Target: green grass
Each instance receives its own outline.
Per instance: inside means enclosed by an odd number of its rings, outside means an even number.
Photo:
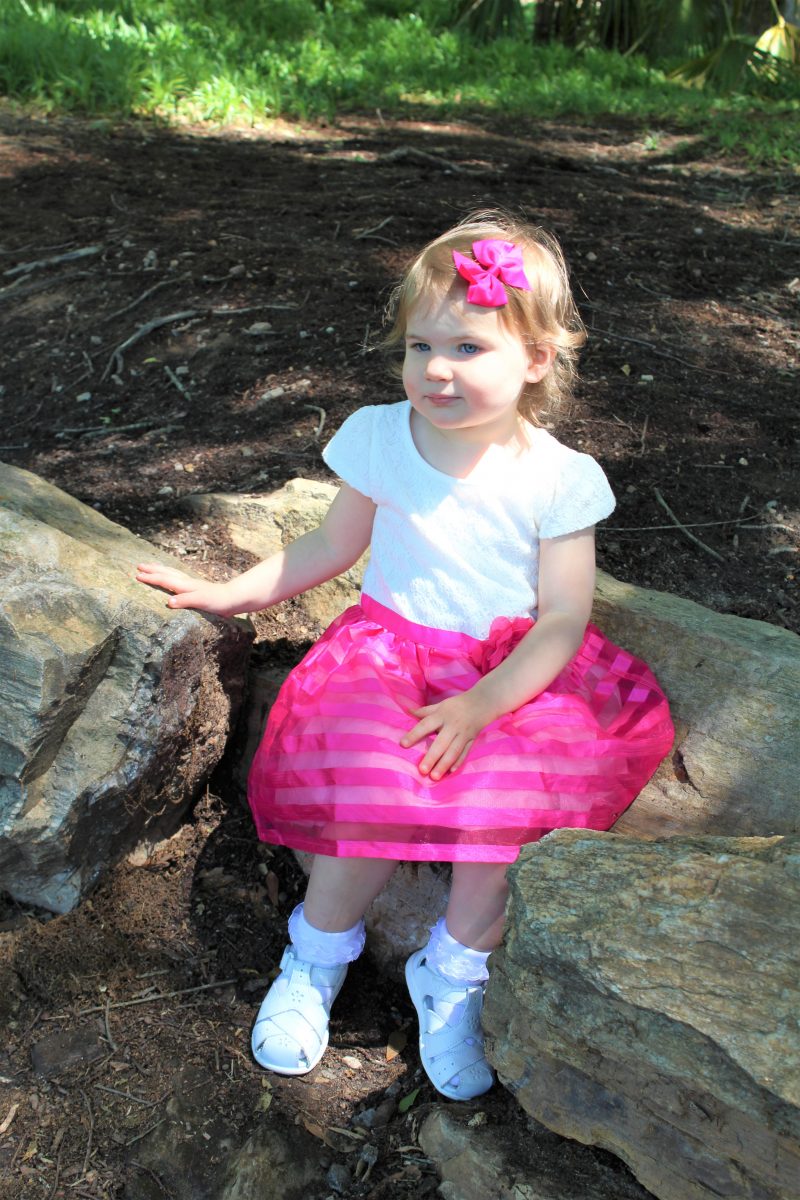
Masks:
[[[437,7],[434,0],[422,0],[416,16],[407,3],[371,0],[135,0],[114,4],[98,0],[61,0],[57,3],[36,3],[32,0],[0,0],[0,93],[41,107],[100,115],[146,115],[223,122],[281,117],[302,119],[375,108],[397,115],[426,108],[447,117],[475,112],[542,118],[570,115],[593,121],[612,115],[636,117],[643,129],[660,121],[702,134],[709,151],[745,153],[753,164],[800,165],[800,95],[777,101],[753,97],[715,97],[673,82],[643,61],[593,49],[580,53],[555,45],[532,46],[527,40],[504,40],[482,47],[423,18]]]

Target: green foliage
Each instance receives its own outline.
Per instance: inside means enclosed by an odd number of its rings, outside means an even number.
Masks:
[[[486,41],[503,36],[514,36],[520,34],[525,28],[524,12],[520,0],[460,0],[455,10],[454,18],[456,26],[465,27],[478,41]]]
[[[620,55],[593,44],[573,49],[558,41],[530,41],[528,37],[503,37],[482,44],[463,29],[445,28],[438,22],[449,9],[449,0],[313,0],[50,0],[0,0],[0,93],[47,108],[70,109],[93,114],[146,114],[169,118],[256,122],[276,116],[307,118],[365,109],[403,114],[435,111],[445,117],[485,111],[505,118],[574,115],[587,119],[618,115],[635,119],[645,131],[662,121],[701,132],[709,148],[745,148],[754,162],[798,163],[800,140],[797,136],[798,90],[793,82],[782,84],[781,105],[750,97],[718,98],[678,84],[636,54]]]

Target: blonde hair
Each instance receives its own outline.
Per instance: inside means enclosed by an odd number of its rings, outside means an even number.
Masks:
[[[454,249],[472,258],[472,242],[484,239],[499,239],[515,243],[522,252],[526,276],[531,284],[531,292],[507,286],[508,303],[496,310],[503,325],[530,347],[549,345],[557,351],[552,366],[539,383],[526,383],[517,404],[522,417],[537,425],[542,414],[553,415],[568,404],[576,376],[577,351],[587,337],[571,293],[563,253],[557,240],[546,231],[503,212],[481,211],[472,213],[454,227],[428,244],[407,268],[400,284],[393,291],[386,311],[390,327],[380,346],[388,352],[403,347],[410,312],[422,301],[431,304],[447,296],[464,301],[468,284],[457,272],[452,254]]]

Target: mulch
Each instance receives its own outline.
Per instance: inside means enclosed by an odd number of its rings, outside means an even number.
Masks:
[[[396,398],[398,389],[373,347],[390,287],[410,253],[471,208],[502,204],[555,230],[565,247],[589,336],[573,411],[558,426],[560,438],[600,459],[618,496],[618,508],[598,534],[599,565],[622,579],[692,598],[718,611],[798,629],[796,468],[800,180],[708,156],[702,143],[664,128],[655,140],[634,124],[438,122],[364,115],[316,125],[220,130],[34,116],[0,107],[0,315],[2,334],[0,458],[44,477],[202,571],[220,574],[250,561],[180,505],[190,493],[271,491],[293,477],[328,478],[319,447],[355,407]],[[292,856],[254,843],[249,820],[222,773],[179,833],[147,860],[121,863],[77,912],[53,918],[8,901],[0,911],[0,1006],[8,1031],[0,1056],[0,1195],[14,1198],[134,1195],[147,1178],[155,1196],[172,1194],[156,1170],[132,1164],[187,1066],[206,1072],[219,1117],[237,1145],[263,1117],[310,1131],[334,1164],[352,1161],[350,1143],[373,1139],[379,1154],[368,1180],[352,1180],[352,1195],[426,1193],[437,1181],[423,1155],[411,1153],[420,1114],[435,1097],[418,1071],[410,1005],[398,983],[360,962],[334,1013],[332,1048],[315,1082],[273,1078],[269,1090],[247,1054],[249,1022],[283,947],[283,923],[303,884]],[[406,1098],[419,1088],[412,1105],[374,1133],[356,1122],[359,1112]],[[526,1129],[524,1115],[499,1088],[481,1106],[489,1120]],[[304,640],[289,611],[282,628],[291,649]]]

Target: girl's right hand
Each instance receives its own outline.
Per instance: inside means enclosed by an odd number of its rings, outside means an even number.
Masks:
[[[173,594],[167,602],[167,606],[174,609],[192,608],[222,616],[232,616],[238,611],[235,605],[231,603],[230,592],[227,584],[198,579],[173,568],[150,562],[137,565],[136,580],[152,587],[161,588]]]

